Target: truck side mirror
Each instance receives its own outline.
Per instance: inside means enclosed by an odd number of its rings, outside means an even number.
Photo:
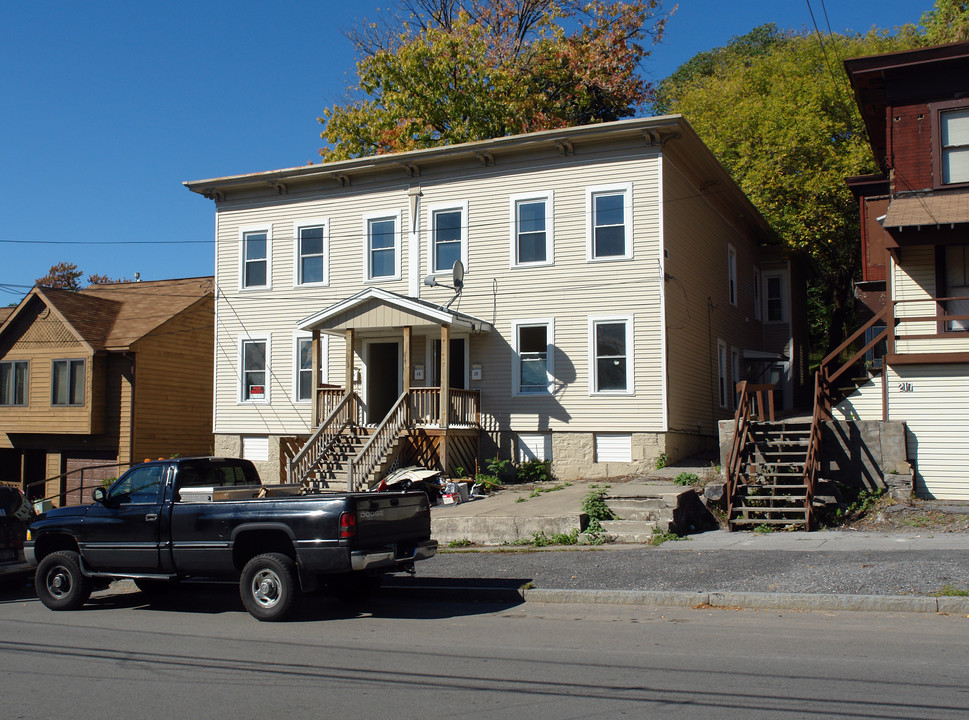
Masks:
[[[96,503],[104,504],[107,496],[106,490],[102,487],[98,487],[93,490],[92,494],[92,498]]]

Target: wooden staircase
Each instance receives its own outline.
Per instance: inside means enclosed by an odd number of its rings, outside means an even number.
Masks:
[[[356,457],[369,440],[374,429],[354,424],[350,424],[342,428],[328,449],[309,470],[303,481],[314,487],[335,490],[348,490],[348,466],[352,458]]]
[[[811,433],[810,420],[778,422],[751,422],[750,427],[750,441],[743,457],[741,469],[744,481],[738,484],[732,497],[731,510],[729,521],[731,528],[770,525],[787,527],[802,525],[806,528],[810,525],[810,509],[806,506],[807,490],[803,479]]]
[[[821,404],[817,401],[819,382],[816,376],[814,413],[810,419],[777,422],[774,418],[772,397],[773,387],[769,385],[753,386],[741,381],[737,387],[740,397],[735,418],[734,436],[727,467],[728,485],[728,529],[749,528],[758,526],[801,527],[806,530],[812,530],[814,495],[820,463]]]

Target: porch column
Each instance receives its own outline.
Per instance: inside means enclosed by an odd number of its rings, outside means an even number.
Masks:
[[[403,370],[403,377],[402,388],[404,394],[409,393],[410,389],[411,375],[411,352],[412,330],[412,326],[405,326],[402,328],[403,336],[402,354]]]
[[[345,360],[345,392],[349,393],[353,391],[353,350],[355,335],[353,328],[347,328],[345,332],[346,347]]]
[[[440,425],[443,431],[440,443],[440,461],[442,469],[446,475],[448,468],[448,435],[450,395],[449,390],[450,341],[450,326],[442,323],[441,330],[441,356],[440,379]]]
[[[312,405],[312,427],[318,426],[321,421],[319,414],[320,405],[319,401],[320,359],[320,333],[319,329],[313,329],[312,333],[311,350],[311,366],[312,378],[311,385],[312,393],[311,397]]]

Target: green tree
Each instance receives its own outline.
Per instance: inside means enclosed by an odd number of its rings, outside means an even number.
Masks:
[[[471,141],[539,130],[614,120],[635,114],[651,97],[651,86],[639,74],[640,63],[650,54],[644,43],[660,41],[668,15],[661,11],[662,0],[595,0],[585,5],[568,0],[404,0],[400,7],[412,17],[395,31],[384,31],[372,23],[362,32],[350,35],[361,57],[357,64],[358,85],[350,90],[360,98],[326,109],[319,121],[325,126],[321,136],[329,145],[320,152],[327,161]]]
[[[767,24],[687,63],[659,86],[657,106],[664,111],[682,113],[789,247],[805,252],[811,259],[815,273],[809,288],[809,319],[814,347],[821,350],[840,343],[854,323],[852,281],[857,276],[860,260],[857,206],[844,181],[847,177],[878,171],[842,63],[842,59],[908,49],[925,42],[913,25],[898,29],[892,34],[872,31],[865,35],[825,35],[821,43],[817,34],[782,32]]]
[[[921,25],[924,30],[926,41],[931,45],[965,41],[969,40],[969,0],[936,0],[933,9],[922,15]]]

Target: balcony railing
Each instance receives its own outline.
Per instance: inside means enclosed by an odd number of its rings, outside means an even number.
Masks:
[[[415,426],[441,427],[441,387],[419,387],[410,389],[411,401],[410,416]],[[449,401],[448,426],[463,426],[476,427],[480,425],[480,392],[475,390],[449,389]]]

